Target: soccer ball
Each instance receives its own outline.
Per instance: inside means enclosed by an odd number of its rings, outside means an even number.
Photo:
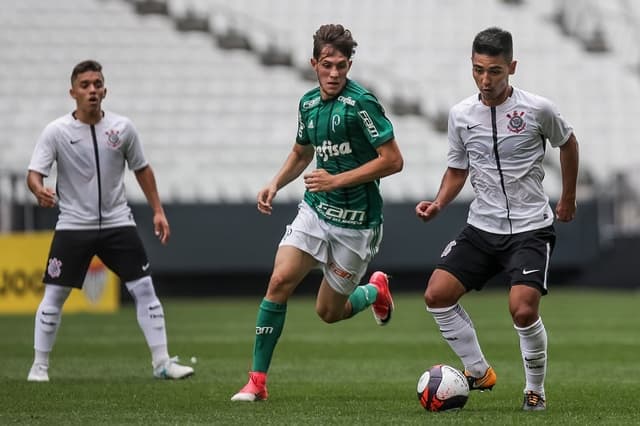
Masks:
[[[417,396],[422,406],[425,410],[434,412],[455,409],[461,409],[466,404],[469,393],[469,387],[467,379],[462,372],[448,365],[439,364],[433,366],[422,374],[417,385]]]

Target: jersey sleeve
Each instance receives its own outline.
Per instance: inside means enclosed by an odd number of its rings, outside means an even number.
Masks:
[[[459,169],[468,169],[469,165],[468,158],[461,135],[460,135],[457,115],[455,109],[451,109],[448,118],[448,139],[449,147],[447,157],[447,163],[448,167]]]
[[[37,141],[29,164],[28,169],[39,173],[44,176],[48,176],[51,170],[51,168],[56,158],[56,136],[58,132],[57,128],[50,123],[43,131]]]
[[[148,165],[137,130],[131,121],[127,119],[125,127],[125,133],[124,137],[126,142],[125,156],[129,170],[136,171],[142,169]]]
[[[364,94],[356,103],[357,113],[360,125],[364,134],[373,147],[377,147],[385,143],[394,138],[393,125],[387,117],[383,108],[375,97],[370,94]]]
[[[557,107],[552,102],[545,99],[541,106],[539,120],[543,136],[548,140],[552,147],[559,147],[565,143],[573,132],[573,128],[564,118],[560,113]]]
[[[303,111],[302,104],[301,102],[298,109],[298,126],[296,138],[296,142],[302,145],[308,145],[310,142],[306,128],[306,115]]]

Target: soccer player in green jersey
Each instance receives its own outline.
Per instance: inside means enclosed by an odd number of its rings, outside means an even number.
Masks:
[[[299,102],[299,121],[296,142],[280,170],[266,187],[257,194],[257,209],[264,214],[271,214],[273,200],[279,190],[302,174],[315,156],[317,168],[303,176],[306,190],[297,215],[287,227],[276,254],[273,270],[265,296],[258,310],[253,360],[248,383],[232,397],[232,401],[255,401],[267,399],[266,377],[274,350],[284,326],[288,298],[307,274],[316,267],[321,267],[323,275],[316,301],[316,312],[324,322],[331,323],[350,318],[371,306],[377,323],[383,326],[389,322],[393,308],[387,275],[379,271],[373,273],[368,284],[358,286],[372,258],[377,252],[382,238],[382,199],[379,189],[379,179],[401,171],[403,159],[394,137],[393,127],[376,98],[364,88],[347,77],[352,64],[351,58],[357,44],[350,32],[341,25],[322,25],[314,35],[313,56],[310,62],[317,75],[319,86],[304,95]]]

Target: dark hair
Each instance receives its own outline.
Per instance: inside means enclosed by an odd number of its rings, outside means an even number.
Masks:
[[[98,62],[94,60],[86,60],[77,64],[73,69],[71,76],[71,83],[72,85],[79,74],[89,71],[93,71],[102,73],[102,65]]]
[[[511,33],[500,28],[496,27],[490,27],[478,33],[474,39],[472,49],[472,53],[485,54],[491,56],[498,56],[502,55],[506,61],[510,63],[513,58],[513,43]]]
[[[350,59],[355,52],[355,47],[357,46],[357,42],[353,39],[350,31],[339,24],[327,24],[321,26],[316,32],[313,37],[314,42],[313,51],[313,56],[315,59],[319,59],[322,50],[325,45],[330,45],[349,59]]]

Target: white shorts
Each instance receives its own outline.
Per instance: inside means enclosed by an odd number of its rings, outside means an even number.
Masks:
[[[382,225],[371,229],[352,229],[335,226],[320,219],[310,206],[303,202],[299,204],[298,214],[292,223],[288,226],[279,246],[293,246],[309,254],[318,261],[329,284],[336,291],[345,295],[350,295],[359,284],[367,269],[369,263],[378,251],[382,238]]]

